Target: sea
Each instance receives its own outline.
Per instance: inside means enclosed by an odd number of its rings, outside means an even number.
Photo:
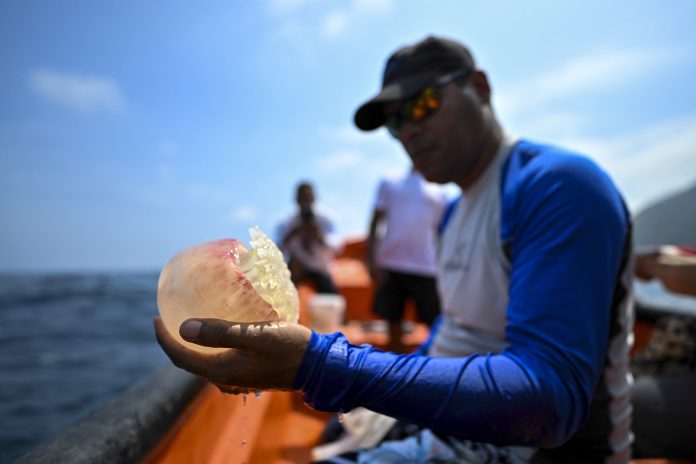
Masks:
[[[11,463],[59,432],[168,361],[155,340],[152,320],[157,315],[156,294],[158,272],[112,272],[108,273],[66,273],[0,274],[0,464]]]
[[[155,340],[152,321],[157,314],[156,298],[157,272],[112,272],[94,273],[0,274],[0,464],[11,463],[104,403],[168,361]],[[696,315],[696,299],[667,294],[658,282],[636,285],[636,296],[651,307],[666,307],[685,314]]]

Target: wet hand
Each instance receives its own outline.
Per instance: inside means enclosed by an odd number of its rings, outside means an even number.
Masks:
[[[298,324],[279,322],[238,323],[217,319],[189,319],[183,322],[180,328],[180,334],[186,341],[209,347],[230,348],[224,351],[212,353],[201,353],[190,349],[178,342],[167,330],[159,317],[153,321],[158,342],[171,361],[178,367],[205,378],[227,392],[239,392],[259,390],[290,390],[295,378],[311,336],[311,330]]]

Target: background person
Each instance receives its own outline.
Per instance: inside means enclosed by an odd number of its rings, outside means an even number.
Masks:
[[[436,284],[436,250],[437,230],[448,201],[446,192],[439,186],[426,182],[414,168],[404,176],[382,180],[379,185],[371,220],[367,243],[367,263],[371,278],[377,286],[373,308],[374,313],[387,320],[389,325],[389,343],[386,349],[398,353],[406,351],[402,342],[403,328],[403,314],[407,299],[414,301],[418,319],[430,327],[441,311]]]
[[[310,281],[315,287],[317,293],[337,294],[338,291],[333,281],[330,271],[330,263],[335,251],[334,223],[327,217],[314,211],[315,193],[312,184],[306,181],[298,184],[296,191],[297,212],[285,220],[278,226],[277,234],[277,241],[287,260],[293,281],[296,285],[304,281]]]

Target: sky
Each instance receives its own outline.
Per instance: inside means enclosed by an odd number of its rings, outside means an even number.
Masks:
[[[696,183],[696,3],[691,0],[464,1],[369,0],[149,1],[145,2],[1,0],[0,9],[0,271],[97,271],[158,270],[177,251],[197,243],[231,236],[248,243],[248,229],[256,224],[272,235],[277,223],[294,208],[293,193],[297,182],[308,179],[316,185],[319,208],[335,219],[339,235],[350,238],[365,235],[379,178],[408,170],[408,157],[384,129],[364,134],[351,125],[355,109],[378,91],[385,58],[395,49],[433,33],[467,43],[492,84],[494,109],[505,129],[513,135],[564,146],[584,153],[602,166],[616,182],[634,213],[657,200]]]

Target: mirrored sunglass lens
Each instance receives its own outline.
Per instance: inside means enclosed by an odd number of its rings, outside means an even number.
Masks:
[[[439,97],[433,88],[427,87],[412,101],[409,113],[409,118],[413,121],[418,121],[424,118],[439,108]]]
[[[392,114],[387,117],[384,124],[392,136],[396,138],[400,137],[401,128],[403,120],[417,122],[425,118],[435,111],[439,108],[439,96],[435,89],[431,87],[427,87],[421,91],[418,95],[410,100],[405,102],[401,108],[399,114]]]

